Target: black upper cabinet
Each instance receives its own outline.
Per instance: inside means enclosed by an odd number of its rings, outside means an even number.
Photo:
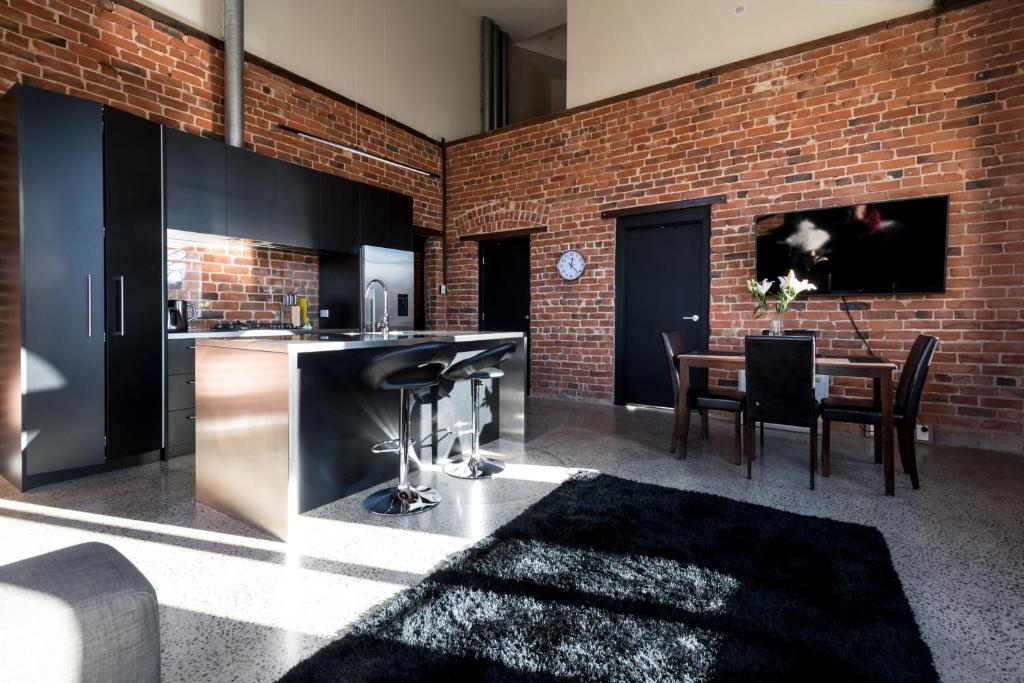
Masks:
[[[278,167],[282,164],[272,158],[243,149],[229,146],[226,150],[227,158],[226,166],[227,172],[227,232],[229,236],[272,242],[279,242],[277,206],[278,194]]]
[[[411,197],[396,192],[388,191],[388,238],[386,246],[407,251],[412,249],[413,201]]]
[[[164,280],[164,244],[161,221],[161,128],[158,124],[109,107],[104,109],[104,174],[106,285],[107,460],[116,460],[159,451],[162,445],[163,419],[163,353],[166,322]]]
[[[166,228],[227,236],[226,209],[226,162],[225,147],[223,143],[167,128],[164,139]]]
[[[360,243],[357,204],[358,186],[356,182],[328,174],[319,174],[322,192],[321,199],[322,204],[321,223],[321,248],[330,251],[348,253],[358,253]]]
[[[385,189],[359,183],[358,188],[358,224],[361,244],[373,246],[390,247],[388,224],[389,193]]]
[[[299,247],[314,249],[321,248],[321,174],[311,169],[284,162],[278,162],[278,168],[276,218],[277,241],[283,244]]]

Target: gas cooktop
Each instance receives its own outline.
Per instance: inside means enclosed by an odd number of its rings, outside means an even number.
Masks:
[[[245,321],[236,320],[217,323],[212,329],[218,331],[242,331],[252,329],[289,330],[296,329],[300,329],[300,327],[278,321],[253,320]]]

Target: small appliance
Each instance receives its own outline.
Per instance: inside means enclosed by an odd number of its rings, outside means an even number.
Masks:
[[[194,306],[186,301],[182,300],[168,300],[168,307],[167,330],[175,332],[187,332],[189,329],[189,321],[194,320],[197,316],[196,310]]]

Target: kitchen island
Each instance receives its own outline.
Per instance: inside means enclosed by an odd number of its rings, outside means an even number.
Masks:
[[[506,376],[486,383],[481,418],[481,444],[498,439],[525,440],[526,340],[522,333],[393,332],[389,334],[328,331],[275,337],[201,337],[196,340],[195,372],[196,402],[196,494],[199,501],[287,541],[290,521],[297,515],[395,478],[398,471],[398,452],[373,453],[373,446],[398,436],[399,392],[369,389],[360,384],[358,373],[371,358],[388,348],[432,341],[450,341],[458,347],[457,361],[499,343],[514,342],[517,348],[513,357],[503,365]],[[410,433],[418,458],[435,462],[469,449],[470,400],[468,382],[457,383],[448,396],[436,390],[415,405]]]

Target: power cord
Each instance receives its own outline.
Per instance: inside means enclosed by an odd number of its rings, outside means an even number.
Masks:
[[[873,357],[876,355],[871,348],[867,338],[863,335],[852,316],[845,296],[844,295],[841,299],[844,309],[855,332],[866,348],[869,355]]]

